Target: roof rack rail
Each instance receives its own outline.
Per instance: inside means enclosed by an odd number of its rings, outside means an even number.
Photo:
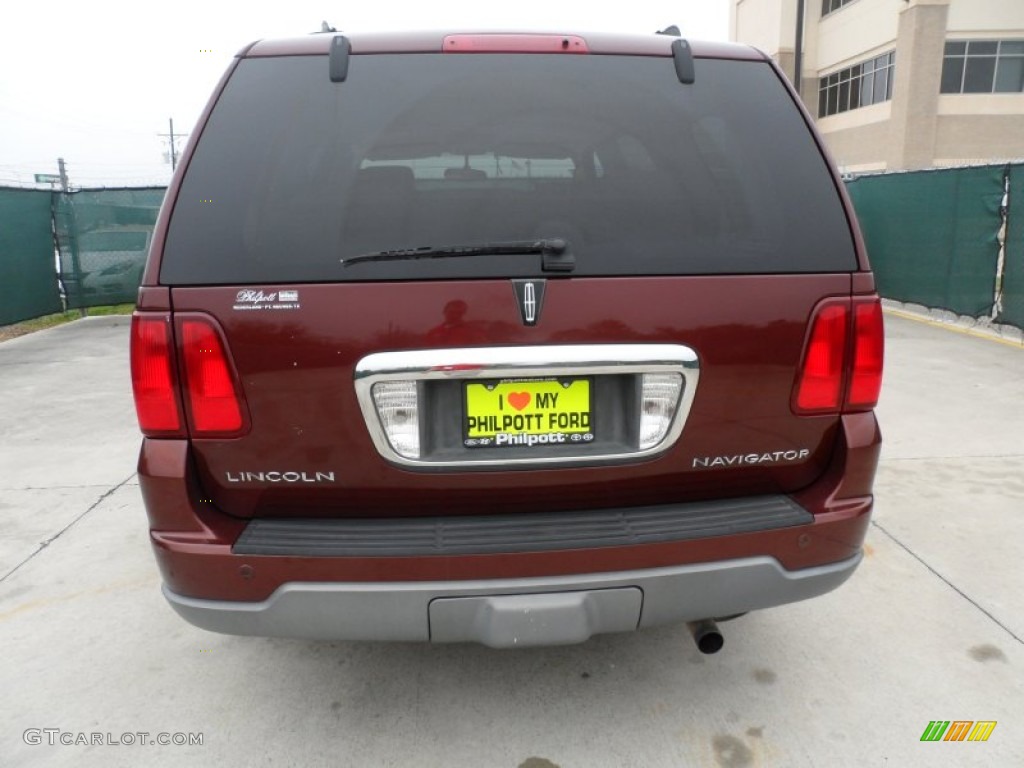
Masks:
[[[349,40],[343,35],[338,35],[333,38],[331,43],[329,59],[329,70],[331,82],[344,82],[347,77],[351,47]]]
[[[679,81],[684,84],[693,84],[695,79],[694,61],[692,49],[686,39],[678,38],[672,42],[671,47],[676,71]]]

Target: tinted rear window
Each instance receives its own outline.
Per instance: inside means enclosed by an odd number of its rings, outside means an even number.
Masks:
[[[342,268],[342,258],[383,250],[555,237],[568,239],[577,264],[574,275],[781,273],[849,271],[857,268],[850,232],[835,185],[804,121],[772,69],[763,62],[697,60],[695,84],[680,84],[670,58],[619,56],[405,54],[353,56],[347,82],[331,83],[326,56],[247,59],[239,63],[204,130],[174,206],[160,280],[177,285],[473,277],[522,277],[540,274],[539,255],[364,263]]]

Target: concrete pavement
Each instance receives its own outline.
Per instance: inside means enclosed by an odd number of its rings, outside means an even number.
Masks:
[[[1024,350],[889,315],[886,383],[879,413],[886,439],[866,560],[848,584],[821,599],[751,615],[723,625],[726,648],[715,657],[700,656],[683,627],[596,638],[580,646],[501,652],[482,647],[325,643],[218,636],[193,628],[174,615],[161,598],[134,470],[138,442],[127,369],[127,317],[88,319],[0,344],[0,691],[0,766],[295,765],[571,768],[595,766],[1015,766],[1024,764],[1024,574],[1021,564],[1024,496]],[[999,723],[986,743],[921,743],[921,733],[935,720],[995,720]],[[71,744],[26,744],[26,729],[43,729],[134,744]],[[202,734],[202,745],[149,745],[160,734]]]

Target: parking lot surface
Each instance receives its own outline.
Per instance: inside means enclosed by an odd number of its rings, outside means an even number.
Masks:
[[[162,599],[135,473],[138,438],[128,375],[128,317],[91,318],[0,344],[0,691],[0,766],[378,766],[535,768],[609,766],[1022,766],[1024,757],[1024,349],[891,315],[887,315],[887,368],[879,414],[885,442],[865,560],[848,584],[824,597],[722,623],[726,647],[716,656],[701,656],[683,626],[597,638],[578,646],[497,652],[480,646],[321,643],[214,635],[186,625]],[[921,742],[921,735],[932,721],[996,721],[986,742]]]

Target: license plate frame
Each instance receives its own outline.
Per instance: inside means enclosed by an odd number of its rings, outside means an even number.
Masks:
[[[522,448],[529,449],[580,447],[595,441],[593,410],[593,376],[555,376],[554,377],[510,378],[464,383],[461,434],[464,447],[471,449],[491,448],[496,449]]]

